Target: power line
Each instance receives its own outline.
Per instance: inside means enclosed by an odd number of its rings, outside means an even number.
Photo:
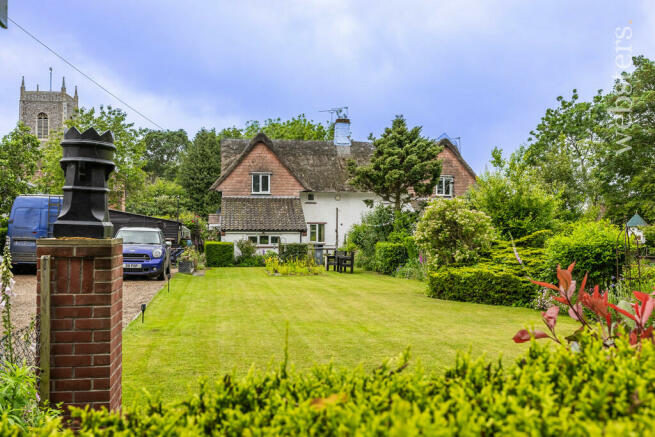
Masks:
[[[103,86],[91,77],[82,71],[55,51],[40,40],[34,35],[21,26],[12,19],[8,18],[9,22],[10,21],[25,33],[56,56],[79,73],[104,91],[127,107],[158,128],[163,130],[164,128],[145,115],[110,91]]]

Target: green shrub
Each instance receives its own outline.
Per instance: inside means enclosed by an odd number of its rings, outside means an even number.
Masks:
[[[232,265],[234,261],[234,244],[231,242],[223,242],[209,241],[205,243],[205,248],[206,262],[208,267],[223,267]]]
[[[474,263],[485,253],[489,250],[495,236],[495,232],[491,223],[491,219],[483,212],[471,209],[465,200],[460,198],[451,199],[435,199],[429,203],[419,221],[414,237],[417,245],[421,252],[426,257],[431,268],[436,269],[451,264],[465,265]]]
[[[552,230],[544,229],[545,230],[540,230],[515,240],[514,239],[514,244],[518,247],[530,247],[541,248],[545,247],[546,241],[553,236],[554,232]]]
[[[558,234],[547,240],[546,245],[546,268],[550,273],[549,281],[554,281],[556,268],[558,264],[564,267],[576,261],[576,271],[589,273],[588,284],[592,286],[610,283],[612,276],[616,276],[617,248],[620,258],[619,265],[623,264],[622,251],[623,243],[619,236],[620,232],[618,228],[606,221],[596,222],[577,222],[568,231]]]
[[[430,435],[453,436],[596,436],[615,437],[652,435],[655,408],[655,346],[644,342],[639,354],[625,341],[620,339],[610,353],[601,342],[587,335],[582,337],[577,352],[555,345],[532,342],[515,362],[493,363],[460,355],[450,368],[437,375],[427,374],[419,367],[407,367],[406,355],[399,360],[389,361],[371,371],[361,368],[340,368],[333,365],[323,366],[301,373],[282,367],[274,372],[262,373],[252,372],[242,378],[228,374],[214,381],[203,383],[198,391],[182,402],[167,405],[155,399],[119,412],[74,409],[73,416],[79,419],[79,436],[150,435],[178,435],[191,436],[214,435],[340,435],[349,436],[390,435],[399,436]],[[18,430],[1,418],[0,429],[3,435],[14,435]],[[58,435],[55,429],[49,434],[45,426],[34,431],[34,435]],[[75,431],[66,429],[58,434],[73,437]]]
[[[356,250],[356,265],[361,268],[368,270],[375,270],[375,247],[376,243],[387,240],[394,230],[394,223],[395,215],[393,210],[390,206],[386,206],[382,204],[377,204],[372,210],[362,215],[361,223],[354,225],[348,233],[346,246],[355,246]]]
[[[524,276],[518,276],[514,270],[489,263],[480,263],[473,266],[454,267],[442,268],[435,272],[428,273],[428,296],[441,299],[480,303],[496,305],[517,306],[529,306],[537,292],[537,287]]]
[[[236,246],[240,253],[239,258],[244,260],[250,258],[254,255],[256,251],[256,247],[255,243],[247,239],[243,239],[236,242]]]
[[[486,261],[496,265],[501,266],[506,270],[515,272],[515,274],[522,277],[529,276],[535,279],[548,279],[551,272],[546,270],[546,252],[544,248],[527,246],[512,246],[511,242],[507,241],[496,241],[490,251]]]
[[[301,260],[307,258],[309,248],[308,244],[304,243],[292,243],[284,244],[280,243],[278,247],[279,253],[279,258],[284,262],[292,260]]]
[[[650,225],[652,226],[647,226],[642,229],[645,239],[645,245],[649,248],[652,253],[655,253],[655,225]]]
[[[398,268],[394,273],[393,276],[398,278],[419,280],[420,281],[424,281],[427,275],[428,271],[426,265],[422,263],[417,259],[408,259],[406,263]]]
[[[375,270],[384,274],[392,274],[400,266],[404,264],[407,260],[407,251],[405,245],[402,243],[382,242],[378,242],[375,247]]]
[[[238,267],[261,267],[265,266],[265,255],[253,255],[247,258],[241,257],[240,256],[237,260],[235,265]]]
[[[405,236],[403,243],[405,246],[407,253],[408,259],[411,260],[418,260],[419,256],[419,251],[414,238],[413,236],[407,236],[406,238]]]
[[[491,219],[494,227],[505,238],[520,238],[539,230],[556,228],[563,208],[560,194],[553,194],[553,189],[541,182],[539,175],[522,165],[516,165],[510,161],[503,160],[501,152],[496,148],[493,153],[498,168],[490,172],[486,171],[477,176],[476,183],[467,194],[471,204],[477,209],[486,213]]]
[[[4,246],[8,230],[7,227],[0,227],[0,247],[2,247]]]
[[[27,366],[23,367],[6,362],[0,362],[0,415],[5,415],[1,420],[7,424],[25,432],[29,427],[43,426],[47,418],[52,418],[58,415],[57,411],[40,407],[37,390],[37,380],[33,369]],[[0,425],[0,435],[8,435],[2,431],[3,426]]]

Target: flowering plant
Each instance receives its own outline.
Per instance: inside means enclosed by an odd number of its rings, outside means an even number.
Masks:
[[[11,298],[15,295],[13,291],[15,283],[11,269],[11,255],[8,246],[5,246],[0,264],[0,309],[2,313],[3,336],[6,342],[5,348],[7,355],[6,359],[10,362],[14,362],[13,340],[13,326],[11,320]]]
[[[567,308],[569,316],[580,323],[581,327],[572,335],[565,338],[572,342],[576,341],[579,333],[586,330],[592,331],[594,335],[602,337],[605,345],[609,346],[613,344],[613,339],[617,334],[616,328],[621,325],[628,329],[630,344],[638,346],[641,339],[650,339],[654,344],[653,327],[650,318],[655,307],[654,293],[650,295],[639,291],[632,292],[638,302],[631,303],[632,312],[622,304],[616,305],[608,302],[609,292],[600,293],[599,286],[595,286],[591,295],[585,288],[588,275],[585,275],[579,288],[571,275],[576,263],[572,263],[567,269],[562,269],[558,264],[557,271],[558,285],[531,280],[531,282],[555,291],[559,294],[552,298]],[[529,331],[525,329],[519,330],[512,340],[518,343],[529,341],[533,337],[537,339],[542,338],[549,338],[556,342],[561,343],[555,331],[555,327],[560,307],[553,304],[548,310],[542,313],[542,320],[548,329],[549,333],[538,330]],[[613,317],[612,309],[625,318]]]

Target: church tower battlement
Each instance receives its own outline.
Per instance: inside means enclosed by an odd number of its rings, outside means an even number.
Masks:
[[[48,139],[50,134],[59,130],[65,130],[64,122],[72,117],[78,108],[78,98],[77,87],[75,87],[74,96],[70,96],[66,90],[65,78],[62,78],[62,85],[60,91],[40,91],[37,83],[36,91],[26,91],[24,78],[23,76],[20,89],[19,116],[19,121],[30,127],[33,134],[37,136],[43,145]]]

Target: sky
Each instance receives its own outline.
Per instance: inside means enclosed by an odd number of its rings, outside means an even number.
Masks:
[[[185,129],[191,137],[202,127],[219,129],[243,125],[250,119],[289,118],[302,113],[316,121],[329,121],[325,109],[348,106],[354,140],[365,140],[371,132],[378,137],[397,114],[404,114],[410,126],[423,126],[423,135],[434,138],[443,133],[460,138],[462,154],[477,173],[485,170],[494,146],[509,152],[525,143],[547,108],[556,106],[557,95],[569,96],[575,87],[584,99],[611,86],[625,55],[655,56],[655,2],[647,1],[435,1],[347,1],[343,0],[213,1],[167,1],[9,0],[9,16],[99,83],[167,130]],[[112,105],[126,110],[131,120],[139,127],[157,128],[94,85],[10,23],[8,29],[0,29],[0,134],[7,134],[17,123],[21,75],[28,90],[49,88],[49,67],[53,67],[53,89],[58,90],[64,75],[69,94],[77,84],[81,107]]]

